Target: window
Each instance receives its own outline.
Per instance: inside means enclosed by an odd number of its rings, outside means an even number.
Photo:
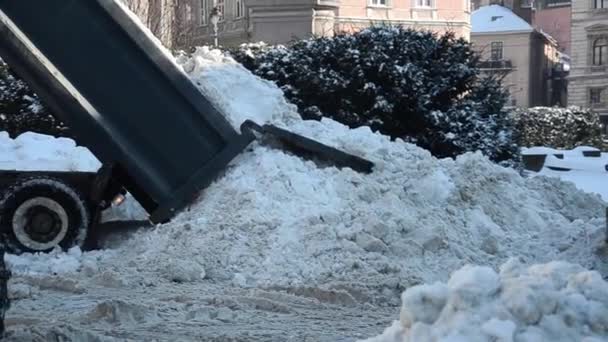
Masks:
[[[608,64],[608,38],[597,38],[593,43],[593,65],[600,66]]]
[[[602,105],[604,100],[602,94],[603,96],[604,89],[602,88],[591,88],[589,91],[589,97],[590,101],[589,101],[591,106],[598,105]]]
[[[217,0],[216,6],[219,12],[220,16],[220,21],[223,21],[225,18],[225,0]]]
[[[200,17],[200,25],[203,26],[207,24],[209,15],[208,8],[208,1],[206,0],[200,0],[200,13],[199,11]]]
[[[503,59],[503,43],[501,42],[492,42],[491,45],[491,60],[494,61],[498,61]]]
[[[388,0],[369,0],[369,4],[372,6],[388,6]]]
[[[571,4],[571,0],[546,0],[546,7],[553,7],[563,5],[567,5]]]
[[[235,0],[235,9],[234,14],[235,12],[235,18],[242,18],[244,15],[245,10],[244,5],[244,0]]]
[[[416,0],[416,7],[428,7],[428,8],[432,7],[432,0]]]
[[[608,8],[608,0],[593,0],[594,2],[594,8],[597,9],[604,9]]]
[[[523,8],[531,8],[532,6],[532,0],[521,0],[521,3],[520,7]]]

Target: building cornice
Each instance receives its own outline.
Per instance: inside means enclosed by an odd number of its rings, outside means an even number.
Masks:
[[[608,25],[602,23],[598,23],[584,28],[586,32],[603,32],[608,31]]]
[[[338,0],[315,0],[314,3],[315,7],[321,9],[339,8],[340,6],[340,1]]]
[[[380,22],[389,22],[395,24],[419,25],[432,26],[446,26],[446,24],[455,26],[460,27],[471,28],[471,24],[467,21],[461,20],[456,21],[448,20],[431,20],[409,19],[377,19],[371,18],[349,17],[341,16],[336,18],[337,22],[361,23]]]
[[[601,21],[602,21],[608,18],[608,10],[599,11],[590,10],[586,11],[572,12],[571,17],[571,21],[574,22]]]
[[[308,8],[304,9],[289,9],[281,11],[251,11],[249,15],[250,18],[275,18],[280,19],[288,17],[300,17],[304,15],[311,15],[315,12],[311,9]]]
[[[526,34],[530,34],[534,32],[534,30],[516,30],[512,31],[504,31],[484,32],[471,32],[471,36],[486,36],[503,35],[507,35]]]
[[[584,74],[572,74],[568,76],[569,81],[570,80],[589,79],[606,79],[607,85],[608,83],[608,72],[603,72],[605,73]]]

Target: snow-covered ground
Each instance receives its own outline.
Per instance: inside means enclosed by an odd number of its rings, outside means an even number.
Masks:
[[[522,153],[533,154],[547,154],[544,167],[540,172],[531,174],[559,178],[565,181],[572,182],[577,188],[587,192],[600,195],[604,201],[608,202],[608,170],[605,169],[608,164],[608,153],[601,153],[600,157],[584,156],[582,151],[597,151],[597,149],[590,147],[581,147],[571,150],[558,150],[547,148],[536,147],[525,149]],[[563,156],[563,158],[558,158],[555,154]]]
[[[604,242],[604,201],[554,177],[523,178],[516,172],[493,164],[479,154],[469,153],[454,160],[438,160],[421,148],[371,132],[368,128],[351,129],[330,120],[303,122],[273,83],[263,81],[217,51],[200,48],[192,58],[180,57],[177,62],[200,88],[225,113],[236,128],[247,117],[259,122],[272,122],[373,161],[377,166],[371,176],[319,165],[256,143],[232,162],[225,175],[212,184],[192,206],[168,224],[136,232],[111,236],[101,251],[83,253],[77,249],[45,255],[6,256],[6,262],[15,274],[9,285],[13,306],[7,315],[8,341],[122,341],[126,340],[297,341],[353,341],[380,334],[398,315],[401,293],[405,290],[401,323],[396,323],[387,334],[409,341],[427,341],[431,332],[443,337],[459,331],[462,341],[510,341],[509,336],[549,336],[557,330],[567,336],[608,338],[605,322],[594,316],[607,310],[606,284],[600,277],[608,275],[608,259]],[[48,161],[56,157],[64,165],[98,165],[70,142],[31,135],[24,150],[37,151],[40,146],[72,146],[17,156],[14,163],[28,164],[25,159]],[[18,142],[2,139],[0,147],[16,156]],[[527,315],[536,316],[539,309],[547,323],[534,329]],[[561,260],[581,265],[546,264],[526,270],[526,266]],[[546,289],[554,308],[536,299]],[[559,320],[567,319],[568,328],[563,328]],[[516,267],[511,258],[523,261]]]

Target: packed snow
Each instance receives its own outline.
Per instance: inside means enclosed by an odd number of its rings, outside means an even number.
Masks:
[[[27,132],[12,140],[6,132],[0,132],[0,170],[49,171],[73,171],[94,172],[98,170],[101,166],[100,162],[94,157],[88,149],[77,145],[72,139],[64,138],[56,138],[49,136]]]
[[[238,132],[242,123],[250,118],[260,124],[269,123],[285,126],[301,120],[294,107],[289,104],[283,96],[283,92],[272,82],[255,77],[245,68],[219,50],[210,49],[206,47],[200,47],[196,53],[191,56],[183,54],[177,57],[177,62],[183,71],[187,73],[200,90],[208,97],[213,99],[214,103],[222,113],[229,113],[227,119]],[[238,94],[238,101],[232,96],[226,94]]]
[[[392,319],[402,291],[410,288],[408,303],[428,294],[430,304],[420,316],[411,315],[410,323],[434,324],[446,333],[468,319],[486,319],[481,329],[490,333],[517,332],[525,326],[484,308],[495,308],[497,286],[526,278],[525,273],[492,271],[514,256],[529,264],[565,260],[608,275],[603,216],[605,203],[597,196],[577,190],[575,186],[550,177],[522,178],[516,171],[493,164],[479,153],[468,153],[455,159],[437,159],[419,147],[377,134],[365,127],[352,130],[334,121],[302,121],[277,87],[256,77],[240,65],[215,50],[200,48],[190,57],[180,56],[176,62],[237,128],[245,118],[261,123],[271,122],[375,162],[376,168],[370,176],[309,161],[254,141],[190,207],[166,225],[115,236],[105,241],[104,250],[83,253],[78,250],[47,255],[6,256],[7,263],[16,275],[11,282],[11,296],[16,299],[7,317],[10,341],[55,339],[103,341],[114,340],[274,340],[351,341],[379,334]],[[478,306],[469,308],[466,315],[454,316],[454,323],[432,320],[441,311],[443,299],[467,306],[473,294],[480,294]],[[573,322],[583,321],[588,313],[581,309],[567,311]],[[466,267],[445,285],[430,285],[414,291],[416,285],[449,281],[452,271]],[[573,293],[587,295],[586,281],[580,280]],[[533,300],[523,309],[540,310],[543,304]],[[518,286],[536,291],[535,283],[527,280]],[[472,277],[481,277],[480,287],[468,287]],[[605,309],[608,299],[600,296],[592,299]],[[594,287],[603,288],[597,276],[588,276]],[[466,287],[453,298],[449,290]],[[579,267],[575,274],[588,274]],[[559,328],[558,322],[546,323]]]
[[[608,282],[604,281],[599,273],[586,270],[580,266],[564,262],[555,262],[527,266],[517,259],[511,259],[502,265],[498,273],[491,268],[480,266],[466,266],[453,273],[447,283],[439,282],[411,287],[403,293],[400,320],[395,322],[380,336],[366,340],[368,342],[443,341],[518,341],[525,342],[548,341],[562,342],[577,341],[594,342],[605,341],[608,335]]]

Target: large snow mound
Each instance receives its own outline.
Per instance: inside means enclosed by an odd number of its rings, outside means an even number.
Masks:
[[[191,57],[181,56],[176,62],[200,89],[226,116],[236,129],[245,118],[261,123],[271,122],[373,161],[377,167],[371,175],[314,163],[282,151],[255,143],[231,163],[223,175],[210,185],[192,205],[168,224],[109,240],[104,251],[81,253],[75,249],[66,254],[8,256],[8,265],[17,275],[40,276],[57,273],[91,283],[107,275],[110,281],[126,288],[165,287],[173,289],[174,283],[272,290],[291,289],[291,293],[305,293],[312,297],[329,298],[335,303],[398,304],[397,295],[405,289],[422,283],[445,282],[452,271],[471,263],[495,269],[514,256],[528,263],[545,263],[557,260],[567,260],[608,275],[604,238],[604,203],[598,196],[585,193],[558,179],[545,177],[523,178],[514,170],[497,166],[479,153],[469,153],[454,159],[435,159],[429,152],[400,140],[393,141],[364,127],[353,130],[332,120],[302,121],[277,87],[255,76],[229,58],[212,49],[200,48]],[[485,269],[467,269],[447,286],[465,287],[484,295],[489,302],[495,302],[493,286],[507,278]],[[500,319],[486,324],[488,332],[503,327],[517,331],[521,325],[515,318],[511,324],[505,322],[509,316],[480,313],[475,316]],[[438,284],[431,292],[436,293],[422,317],[427,323],[441,307],[442,287]],[[469,272],[483,281],[469,286]]]
[[[523,342],[544,341],[576,341],[595,342],[604,341],[608,335],[608,284],[599,273],[586,270],[580,266],[564,262],[555,262],[526,266],[516,259],[511,259],[500,267],[500,272],[496,273],[492,268],[468,265],[453,273],[447,283],[439,282],[412,287],[402,294],[402,306],[400,318],[380,336],[366,340],[366,342],[443,341],[519,341]]]
[[[182,57],[178,62],[206,95],[225,112],[236,128],[245,119],[283,124],[293,130],[376,162],[375,171],[369,175],[317,165],[282,151],[256,144],[234,160],[223,176],[213,183],[191,207],[168,224],[108,246],[118,250],[119,257],[108,255],[99,262],[123,269],[125,276],[135,281],[148,275],[172,279],[169,269],[180,271],[179,279],[229,281],[240,286],[301,286],[314,285],[373,288],[391,294],[415,284],[446,279],[451,271],[470,263],[497,267],[510,257],[518,256],[529,262],[568,260],[605,273],[605,256],[599,252],[603,248],[604,202],[597,197],[577,190],[573,185],[545,177],[523,178],[515,171],[495,165],[478,153],[465,154],[456,159],[439,160],[418,147],[371,132],[368,128],[352,129],[330,120],[304,121],[297,119],[296,109],[285,101],[276,87],[261,80],[217,51],[201,48],[190,58]],[[230,102],[225,96],[229,90]]]
[[[468,153],[455,159],[438,160],[421,148],[371,132],[369,128],[351,129],[332,120],[304,121],[298,119],[295,107],[287,103],[277,87],[260,79],[218,51],[201,48],[191,57],[181,57],[177,62],[207,96],[226,114],[236,128],[245,119],[282,124],[294,131],[371,160],[377,165],[370,176],[334,167],[322,167],[282,151],[255,144],[231,163],[224,175],[215,181],[190,208],[168,224],[108,246],[120,252],[99,260],[110,265],[121,265],[127,278],[143,277],[145,272],[166,276],[166,268],[186,270],[187,278],[196,281],[207,279],[231,281],[241,286],[300,286],[314,284],[341,284],[348,287],[371,287],[390,293],[421,282],[445,280],[451,271],[469,263],[498,266],[510,257],[521,257],[530,262],[546,262],[565,259],[605,273],[605,257],[598,252],[603,246],[604,202],[597,197],[577,190],[573,185],[545,177],[523,178],[513,170],[497,166],[478,153]]]

